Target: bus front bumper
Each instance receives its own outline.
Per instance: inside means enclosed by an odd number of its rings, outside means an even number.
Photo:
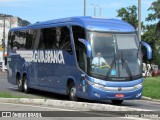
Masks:
[[[128,100],[137,99],[141,99],[142,95],[142,88],[134,91],[122,92],[105,91],[100,90],[93,88],[91,89],[90,90],[88,94],[90,99],[95,100],[101,99],[102,100],[116,100],[114,99],[119,100]]]
[[[134,87],[114,87],[104,88],[106,87],[102,88],[98,88],[98,86],[94,87],[96,86],[90,85],[88,83],[87,87],[87,90],[89,99],[96,100],[128,100],[137,99],[141,99],[142,95],[142,91],[143,87],[142,88],[142,83],[138,84],[139,85],[136,89],[135,85]]]

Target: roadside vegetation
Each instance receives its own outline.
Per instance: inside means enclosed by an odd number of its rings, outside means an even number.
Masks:
[[[7,92],[0,92],[0,98],[27,98],[27,96],[23,96],[13,95],[11,93]]]
[[[143,86],[143,96],[149,97],[155,99],[160,99],[160,76],[158,77],[149,77],[144,79]]]

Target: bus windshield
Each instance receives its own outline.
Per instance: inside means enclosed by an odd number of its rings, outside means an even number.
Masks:
[[[92,57],[90,61],[90,69],[91,73],[97,76],[101,76],[105,77],[109,79],[116,80],[124,80],[136,77],[137,76],[141,76],[142,74],[142,67],[141,52],[139,48],[140,47],[139,42],[135,33],[124,34],[114,33],[88,32],[88,40],[89,40],[92,47]]]

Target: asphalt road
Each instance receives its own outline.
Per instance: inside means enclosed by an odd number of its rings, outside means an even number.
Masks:
[[[55,99],[64,100],[68,100],[68,98],[66,96],[53,93],[41,91],[36,90],[32,90],[30,94],[28,94],[22,93],[18,91],[17,86],[11,84],[7,82],[6,73],[1,73],[0,71],[0,91],[3,92],[9,92],[11,94],[20,96],[24,97],[22,96],[27,97],[25,96],[32,98],[44,98]],[[127,106],[131,108],[138,108],[143,109],[156,111],[160,111],[160,103],[156,102],[154,102],[143,100],[127,100],[123,102],[121,106]],[[111,101],[107,100],[108,101],[93,101],[83,100],[83,99],[79,101],[81,101],[95,103],[93,102],[98,103],[100,103],[111,104]]]

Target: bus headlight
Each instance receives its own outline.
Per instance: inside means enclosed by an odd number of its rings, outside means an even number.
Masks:
[[[92,82],[88,80],[87,79],[87,83],[92,86],[96,88],[100,88],[99,89],[104,87],[104,85],[99,84]]]
[[[135,85],[134,87],[138,89],[142,87],[142,83]]]

